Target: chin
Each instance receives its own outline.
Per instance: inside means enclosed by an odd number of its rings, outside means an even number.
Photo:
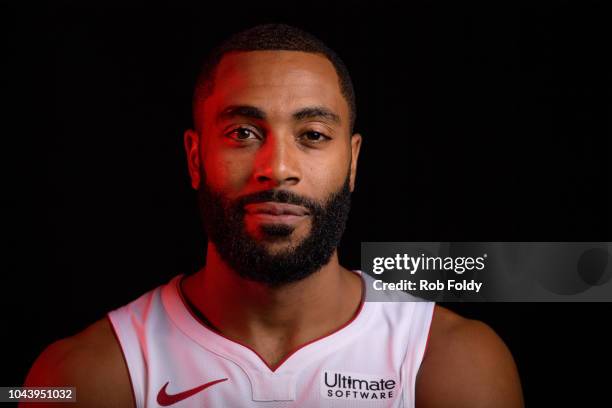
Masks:
[[[294,242],[295,240],[288,238],[274,238],[270,239],[266,239],[260,242],[263,247],[264,247],[267,252],[273,255],[277,254],[280,252],[295,248],[301,242]]]
[[[269,238],[267,237],[259,241],[261,246],[271,255],[277,255],[284,252],[289,252],[294,250],[303,242],[305,237],[298,238],[294,236],[290,236],[288,237],[273,237]]]

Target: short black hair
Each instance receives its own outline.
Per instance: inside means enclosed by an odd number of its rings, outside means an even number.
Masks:
[[[311,34],[300,29],[286,24],[262,24],[234,34],[212,50],[203,61],[197,79],[193,99],[193,116],[195,125],[197,106],[213,92],[215,71],[224,55],[231,52],[276,50],[299,51],[320,54],[325,57],[333,64],[339,79],[340,91],[349,105],[349,128],[352,134],[356,115],[356,106],[354,88],[347,67],[335,52],[328,47],[320,40]]]

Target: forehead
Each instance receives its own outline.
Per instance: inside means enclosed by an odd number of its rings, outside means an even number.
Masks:
[[[296,51],[251,51],[247,52],[234,52],[224,55],[216,70],[213,91],[201,108],[206,110],[205,115],[216,115],[228,105],[250,105],[258,107],[271,116],[288,114],[292,111],[309,106],[322,106],[332,110],[340,116],[344,126],[348,121],[348,105],[341,92],[338,75],[332,63],[325,57],[318,54]]]

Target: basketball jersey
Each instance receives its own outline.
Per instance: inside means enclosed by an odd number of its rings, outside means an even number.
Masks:
[[[273,370],[251,348],[229,339],[209,328],[193,315],[181,293],[179,283],[183,275],[176,276],[168,283],[149,292],[132,302],[107,314],[121,347],[128,369],[137,407],[252,407],[271,408],[302,407],[307,408],[330,407],[414,407],[416,378],[426,347],[434,306],[433,302],[405,300],[416,299],[407,294],[391,295],[388,302],[369,302],[373,278],[356,270],[362,278],[365,290],[361,304],[353,319],[332,333],[308,343],[295,350]]]

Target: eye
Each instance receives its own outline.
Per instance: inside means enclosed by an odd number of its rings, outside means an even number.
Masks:
[[[325,142],[326,141],[331,139],[331,138],[322,133],[314,131],[308,131],[310,132],[305,132],[302,137],[308,142],[315,143]]]
[[[257,139],[258,137],[256,133],[252,130],[248,128],[243,127],[239,127],[234,129],[225,135],[235,140],[241,141],[253,139]]]

